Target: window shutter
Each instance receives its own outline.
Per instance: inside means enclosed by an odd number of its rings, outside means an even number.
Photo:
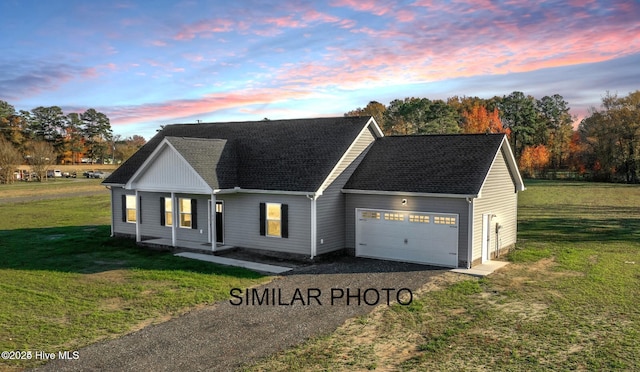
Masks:
[[[266,235],[266,204],[264,203],[260,203],[260,231],[259,229],[261,237]]]
[[[139,224],[142,224],[143,220],[142,222],[142,200],[141,195],[139,195],[138,200],[137,207],[139,210]]]
[[[284,238],[288,238],[288,205],[286,204],[282,204],[281,207],[281,237]]]
[[[191,205],[192,225],[192,229],[197,229],[197,199],[191,199]]]
[[[162,197],[160,199],[160,224],[161,226],[165,226],[166,222],[165,217],[165,199],[166,198]]]
[[[121,212],[122,222],[126,222],[126,212],[127,214],[126,205],[126,195],[124,194],[122,195],[121,196]]]

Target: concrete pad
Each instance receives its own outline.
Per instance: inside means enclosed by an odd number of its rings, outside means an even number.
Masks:
[[[276,274],[280,274],[292,270],[291,268],[266,264],[240,260],[205,254],[186,252],[174,254],[176,256],[200,260],[230,266],[241,267],[262,272]]]
[[[459,268],[450,270],[453,272],[465,274],[482,277],[486,276],[503,267],[509,264],[508,262],[500,261],[489,261],[477,266],[475,266],[469,269],[465,269]]]

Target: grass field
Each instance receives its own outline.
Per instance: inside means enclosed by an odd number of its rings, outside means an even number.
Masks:
[[[49,185],[33,184],[0,185],[0,198],[11,198],[29,188],[30,197],[36,198],[46,193],[50,199],[0,205],[0,351],[17,350],[39,350],[50,352],[73,350],[102,339],[116,337],[153,323],[162,322],[187,310],[227,298],[231,287],[245,287],[270,280],[248,270],[218,266],[208,263],[175,257],[169,254],[139,248],[130,240],[109,238],[110,205],[108,193],[98,184],[99,180],[77,183],[57,180]],[[19,362],[0,360],[0,370],[35,366],[33,361]],[[78,192],[77,188],[96,188],[91,196],[64,198],[68,193]]]
[[[17,182],[7,185],[0,185],[0,204],[22,202],[43,199],[69,197],[76,195],[102,195],[106,196],[109,194],[107,189],[101,185],[102,179],[89,179],[82,177],[77,179],[69,178],[53,178],[43,182]],[[13,226],[21,226],[16,224]]]
[[[282,353],[245,369],[255,371],[288,370],[419,370],[423,371],[498,370],[526,371],[567,370],[640,370],[640,186],[625,185],[540,181],[529,181],[519,200],[519,242],[516,250],[509,255],[510,265],[486,278],[480,279],[448,273],[438,282],[430,284],[411,305],[377,309],[370,315],[348,321],[333,334],[311,340],[297,348]]]

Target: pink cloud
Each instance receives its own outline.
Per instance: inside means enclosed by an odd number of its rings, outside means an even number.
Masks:
[[[201,114],[207,114],[222,110],[243,107],[249,105],[262,105],[281,101],[301,99],[314,93],[311,92],[263,89],[258,89],[207,95],[201,99],[185,100],[176,100],[160,103],[102,109],[109,117],[114,125],[122,125],[150,121],[174,120],[174,118],[185,117]]]
[[[414,20],[415,18],[415,12],[408,10],[401,10],[396,13],[396,19],[400,22],[410,22]]]
[[[222,33],[232,31],[233,27],[236,23],[227,19],[215,19],[211,20],[205,20],[197,22],[193,24],[184,26],[173,38],[176,40],[190,40],[196,37],[196,36],[209,37],[213,34],[218,33]]]
[[[345,7],[353,9],[358,11],[371,13],[375,15],[380,16],[385,14],[389,12],[392,8],[385,2],[381,2],[374,0],[335,0],[331,2],[331,6],[338,7]]]
[[[264,23],[273,25],[280,28],[297,28],[304,27],[304,23],[299,20],[294,19],[292,16],[285,16],[287,17],[269,18],[264,19]]]

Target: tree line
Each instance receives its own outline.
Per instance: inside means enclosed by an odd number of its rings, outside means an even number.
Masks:
[[[526,177],[567,177],[607,181],[624,181],[630,183],[640,183],[640,90],[621,97],[607,92],[599,109],[593,107],[575,130],[573,124],[576,118],[571,116],[568,102],[560,95],[545,96],[539,99],[515,90],[512,94],[485,99],[476,97],[453,97],[443,100],[411,97],[392,100],[388,106],[372,100],[367,106],[347,112],[345,116],[373,116],[386,135],[408,135],[474,133],[506,133],[521,171]]]
[[[118,135],[113,136],[109,118],[103,113],[91,108],[81,113],[71,113],[65,114],[59,106],[37,107],[29,111],[23,110],[18,111],[8,102],[0,100],[0,182],[9,183],[14,181],[13,173],[19,165],[30,164],[40,181],[45,180],[48,166],[55,164],[103,163],[124,161],[146,142],[142,136],[133,136],[125,139]]]

